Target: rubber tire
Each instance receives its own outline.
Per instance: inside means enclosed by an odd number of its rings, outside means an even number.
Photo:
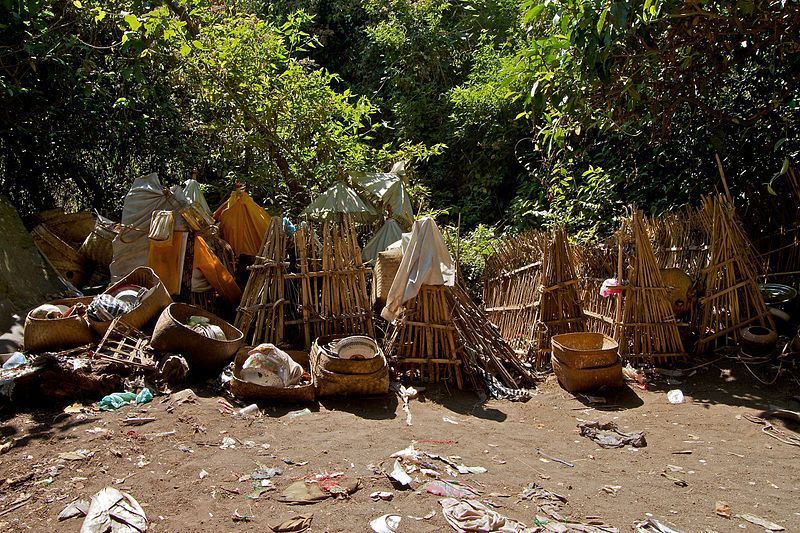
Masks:
[[[743,352],[747,355],[754,357],[768,356],[772,354],[777,343],[778,335],[776,331],[760,326],[749,326],[742,330],[740,343]]]

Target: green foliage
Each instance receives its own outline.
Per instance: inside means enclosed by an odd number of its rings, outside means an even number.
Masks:
[[[479,224],[469,232],[458,235],[458,228],[454,226],[447,226],[442,229],[448,247],[453,257],[458,259],[460,272],[463,277],[461,281],[469,290],[476,301],[482,300],[482,279],[486,260],[494,251],[494,246],[502,239],[495,227]]]

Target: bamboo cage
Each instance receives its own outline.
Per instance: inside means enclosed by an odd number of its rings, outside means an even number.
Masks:
[[[688,206],[677,212],[669,213],[657,218],[643,221],[651,241],[657,264],[661,269],[676,268],[686,272],[694,282],[701,277],[702,270],[708,265],[709,257],[709,242],[710,236],[705,220],[705,215],[699,209]]]
[[[339,334],[359,334],[374,337],[375,333],[371,306],[367,289],[367,270],[362,261],[361,250],[358,244],[355,226],[350,216],[345,214],[336,221],[326,221],[323,227],[321,247],[315,236],[313,225],[309,224],[309,228],[298,230],[295,236],[295,247],[299,272],[285,274],[285,280],[299,280],[302,318],[291,320],[287,324],[301,324],[306,349],[317,337]]]
[[[488,259],[484,275],[484,302],[486,316],[497,328],[503,339],[507,341],[519,357],[525,358],[533,347],[536,291],[541,264],[537,259],[541,257],[542,245],[539,232],[528,232],[502,241]]]
[[[705,293],[701,301],[701,315],[699,351],[739,342],[742,328],[755,324],[774,329],[774,324],[765,304],[756,280],[760,270],[760,265],[754,249],[737,218],[734,207],[721,196],[702,199],[705,221],[711,232],[711,261],[705,272]]]
[[[457,332],[453,319],[453,302],[447,286],[438,286],[424,285],[414,298],[405,303],[401,316],[395,321],[397,325],[391,325],[384,344],[384,352],[395,361],[395,367],[401,372],[409,371],[424,381],[431,382],[454,381],[459,389],[464,388],[463,370],[465,354],[463,347],[457,340]]]
[[[629,269],[628,284],[622,293],[621,313],[617,315],[616,334],[614,338],[619,344],[620,356],[630,361],[661,364],[686,358],[678,327],[663,279],[654,254],[640,212],[635,212],[627,223],[633,240],[634,252]]]
[[[273,216],[263,239],[259,254],[255,259],[254,264],[248,267],[250,273],[236,317],[234,325],[245,334],[245,343],[254,346],[262,343],[283,344],[284,338],[284,323],[285,305],[288,303],[284,297],[285,284],[284,279],[287,273],[287,236],[283,226],[282,216]]]
[[[423,286],[417,296],[407,302],[399,318],[391,324],[384,342],[384,350],[399,372],[409,372],[428,382],[454,382],[459,389],[464,387],[467,378],[475,385],[478,377],[477,366],[496,376],[507,386],[515,389],[535,381],[536,377],[529,367],[524,364],[479,307],[473,302],[461,286],[454,286]]]
[[[535,302],[534,337],[535,349],[535,368],[540,371],[549,365],[551,354],[551,337],[560,334],[586,331],[586,318],[583,312],[580,298],[577,291],[578,281],[567,242],[565,229],[558,227],[549,235],[541,235],[541,249],[546,250],[542,257],[537,292],[538,298]]]

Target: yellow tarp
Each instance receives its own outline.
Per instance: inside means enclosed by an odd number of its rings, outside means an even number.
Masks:
[[[183,231],[174,231],[172,240],[161,243],[157,241],[149,240],[148,266],[155,272],[166,288],[169,293],[174,295],[180,293],[182,279],[184,259],[186,248],[188,233]]]
[[[222,238],[229,243],[237,255],[245,254],[254,256],[258,254],[271,217],[262,207],[258,206],[250,196],[245,192],[237,189],[232,192],[228,200],[215,211],[214,218],[219,221],[219,225]]]
[[[232,275],[230,273],[210,249],[202,237],[196,235],[194,243],[194,257],[193,268],[199,269],[210,285],[228,302],[235,305],[240,302],[242,294]]]

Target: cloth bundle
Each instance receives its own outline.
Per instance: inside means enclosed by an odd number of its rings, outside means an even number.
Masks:
[[[130,311],[134,307],[129,303],[108,294],[98,294],[87,307],[87,315],[92,319],[101,322],[109,321]]]

